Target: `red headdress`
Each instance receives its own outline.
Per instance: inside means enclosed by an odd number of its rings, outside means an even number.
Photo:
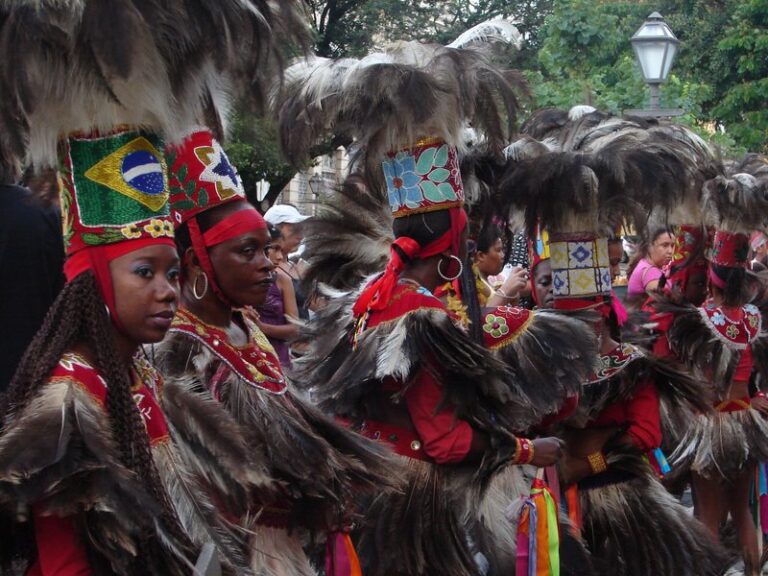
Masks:
[[[682,224],[677,228],[675,236],[675,248],[672,260],[664,270],[668,288],[684,292],[691,275],[707,271],[707,261],[705,256],[707,248],[710,243],[706,228],[700,225],[699,226]]]
[[[749,250],[749,236],[753,230],[764,230],[768,222],[768,185],[759,182],[750,174],[736,174],[730,180],[720,176],[706,182],[704,189],[704,212],[711,215],[716,227],[710,258],[711,265],[709,273],[710,281],[716,286],[723,289],[728,279],[721,276],[723,270],[738,268],[747,269]]]
[[[68,257],[64,267],[68,281],[87,271],[92,271],[115,325],[121,327],[116,311],[109,262],[121,256],[150,245],[165,244],[175,247],[173,225],[169,215],[167,172],[160,139],[153,134],[128,130],[107,133],[69,136],[63,144],[62,169],[60,173],[60,191],[64,238]]]
[[[187,225],[193,250],[207,277],[212,290],[223,303],[234,305],[219,287],[213,265],[208,254],[208,248],[255,229],[267,228],[264,219],[254,208],[237,211],[203,233],[197,220],[199,214],[217,207],[237,202],[247,202],[242,183],[236,169],[229,161],[219,142],[206,130],[199,130],[189,135],[181,143],[166,147],[166,155],[170,168],[171,212],[176,226]]]

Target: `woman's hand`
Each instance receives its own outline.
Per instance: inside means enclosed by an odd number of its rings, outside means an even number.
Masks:
[[[528,271],[524,268],[519,266],[512,269],[500,289],[503,296],[511,300],[518,298],[520,294],[528,285],[529,276],[528,275]]]
[[[563,453],[563,441],[556,437],[548,437],[546,438],[539,438],[532,441],[534,452],[533,458],[530,464],[536,467],[546,467],[555,464],[561,457]]]

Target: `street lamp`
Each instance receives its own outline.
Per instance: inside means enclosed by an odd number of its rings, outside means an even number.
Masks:
[[[318,198],[324,194],[325,190],[325,181],[323,177],[318,173],[314,173],[309,179],[308,184],[313,197],[311,208],[312,215],[316,213],[316,206]]]
[[[678,51],[680,42],[658,12],[653,12],[632,37],[631,42],[638,61],[640,65],[645,82],[649,85],[650,93],[650,110],[644,115],[657,116],[668,116],[679,115],[683,111],[671,110],[659,110],[659,86],[666,81]]]

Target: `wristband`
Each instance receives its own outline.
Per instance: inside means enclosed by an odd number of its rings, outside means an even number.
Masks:
[[[526,438],[516,438],[516,447],[515,454],[512,461],[516,464],[528,464],[534,459],[534,446],[532,441]]]
[[[607,462],[602,452],[598,451],[588,455],[587,459],[593,474],[599,474],[606,471],[608,468]]]

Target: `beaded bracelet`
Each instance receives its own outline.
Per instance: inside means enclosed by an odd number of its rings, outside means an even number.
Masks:
[[[608,467],[607,462],[602,452],[598,451],[588,455],[587,459],[593,474],[598,474],[606,471]]]

